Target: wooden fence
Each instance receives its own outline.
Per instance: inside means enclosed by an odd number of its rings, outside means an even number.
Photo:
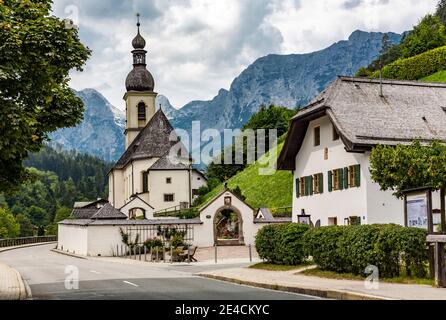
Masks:
[[[52,242],[57,241],[57,236],[53,235],[55,236],[46,236],[26,237],[18,238],[0,239],[0,248],[5,247],[10,247],[29,244],[37,243]]]

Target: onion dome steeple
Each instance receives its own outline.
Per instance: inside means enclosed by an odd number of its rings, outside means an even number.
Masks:
[[[146,43],[145,39],[141,36],[140,32],[140,28],[139,13],[137,15],[137,27],[138,29],[136,37],[132,40],[132,45],[134,49],[132,52],[133,56],[133,69],[128,75],[126,81],[126,87],[127,91],[148,91],[153,92],[154,88],[154,81],[153,77],[150,73],[146,68],[146,55],[148,51],[144,50]]]

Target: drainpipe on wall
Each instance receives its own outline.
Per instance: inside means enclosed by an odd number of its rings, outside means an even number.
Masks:
[[[191,176],[192,164],[190,164],[189,167],[189,207],[193,206],[192,205],[192,195],[191,180]]]
[[[113,200],[112,203],[115,208],[115,183],[114,174],[114,170],[111,171],[112,177],[112,189],[113,187],[112,198]]]
[[[132,162],[132,171],[131,175],[132,181],[132,191],[131,196],[135,195],[134,194],[134,173],[133,168],[134,170],[133,160]]]

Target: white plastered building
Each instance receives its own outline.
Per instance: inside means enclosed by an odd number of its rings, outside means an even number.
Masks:
[[[278,168],[282,170],[292,170],[294,178],[293,191],[293,222],[299,222],[299,216],[308,216],[315,225],[334,225],[388,223],[404,224],[404,201],[395,197],[392,191],[381,191],[380,186],[372,180],[370,172],[370,153],[372,148],[378,144],[391,145],[406,144],[418,138],[425,142],[436,140],[446,142],[446,85],[405,81],[392,81],[386,80],[382,82],[382,95],[379,81],[366,79],[340,77],[293,118],[286,141],[278,160]],[[437,191],[433,197],[433,212],[440,212],[440,197]]]

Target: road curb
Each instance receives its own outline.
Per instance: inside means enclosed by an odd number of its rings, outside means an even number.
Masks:
[[[2,270],[2,274],[3,278],[0,278],[0,299],[7,300],[24,300],[28,298],[28,292],[24,280],[19,272],[14,268],[4,263],[0,263],[0,269]]]
[[[19,283],[19,296],[18,300],[24,300],[28,298],[26,287],[23,279],[19,272],[15,269],[10,267],[15,273],[17,278],[17,282]]]
[[[76,254],[71,253],[62,251],[62,250],[55,249],[51,249],[50,251],[60,254],[66,255],[68,256],[77,258],[82,259],[87,259],[87,257],[78,255]]]
[[[38,243],[28,244],[17,246],[4,248],[0,248],[0,253],[12,250],[24,248],[29,247],[45,245],[56,243],[57,243],[57,241],[54,241],[50,242]]]
[[[223,276],[213,275],[214,274],[199,273],[198,276],[223,281],[266,289],[289,292],[298,294],[302,294],[324,298],[330,299],[341,300],[393,300],[388,298],[379,296],[368,295],[355,292],[344,291],[334,290],[327,290],[312,288],[299,287],[255,282],[237,279]]]

